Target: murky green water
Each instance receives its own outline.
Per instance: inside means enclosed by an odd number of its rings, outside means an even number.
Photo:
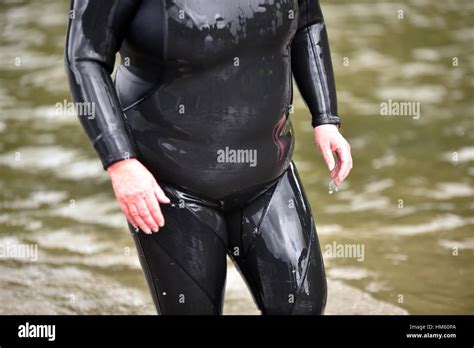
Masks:
[[[328,194],[328,174],[313,144],[308,114],[299,98],[293,120],[297,135],[296,160],[315,214],[322,246],[355,244],[364,247],[364,259],[325,257],[330,281],[329,298],[332,313],[367,313],[379,310],[356,295],[353,306],[342,298],[355,288],[361,294],[405,309],[412,313],[474,313],[474,307],[474,213],[474,147],[473,140],[474,34],[473,29],[474,3],[468,0],[446,1],[408,0],[396,2],[339,0],[323,2],[331,40],[344,133],[352,144],[355,166],[349,180],[339,192],[332,195]],[[58,1],[1,1],[0,83],[0,150],[1,192],[0,245],[38,244],[38,260],[33,262],[24,259],[0,258],[0,313],[154,313],[132,242],[114,199],[109,182],[75,117],[55,114],[54,104],[70,98],[64,72],[62,55],[68,3]],[[227,313],[252,313],[244,291],[231,272],[226,309]],[[420,103],[420,116],[380,116],[380,104],[389,100]],[[337,290],[337,283],[352,286]]]

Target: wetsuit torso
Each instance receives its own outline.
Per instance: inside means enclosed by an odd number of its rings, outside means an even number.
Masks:
[[[312,115],[312,125],[338,124],[335,89],[326,31],[318,1],[312,0],[72,0],[66,52],[66,65],[73,97],[76,102],[94,103],[95,115],[78,115],[105,168],[118,161],[132,157],[138,158],[150,171],[171,200],[171,205],[160,205],[167,224],[157,233],[148,235],[130,226],[144,272],[158,312],[162,314],[222,314],[226,273],[226,255],[230,256],[242,274],[263,314],[323,314],[326,301],[326,283],[322,257],[310,208],[291,158],[293,139],[289,117],[292,100],[292,75]],[[116,54],[120,49],[121,61],[114,84],[111,78]]]
[[[77,99],[97,102],[99,115],[94,119],[84,118],[80,119],[101,157],[105,167],[118,160],[128,157],[138,157],[158,179],[213,199],[222,198],[271,181],[279,176],[288,167],[293,147],[291,124],[288,117],[292,101],[292,70],[313,115],[313,125],[338,122],[332,72],[324,28],[312,25],[323,22],[318,2],[289,0],[262,1],[184,0],[123,0],[98,2],[79,1],[74,8],[91,21],[72,21],[67,50],[67,58],[72,89]],[[104,75],[112,71],[115,54],[120,47],[121,63],[115,80],[118,99],[108,90],[112,88]]]

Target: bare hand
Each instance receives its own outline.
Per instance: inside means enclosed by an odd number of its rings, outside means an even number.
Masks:
[[[159,203],[169,204],[170,200],[159,186],[151,173],[136,159],[128,159],[117,162],[110,166],[107,170],[111,177],[113,189],[122,211],[125,215],[127,219],[133,226],[138,227],[147,234],[158,231],[160,227],[164,226],[165,221]]]
[[[321,125],[314,128],[314,133],[315,141],[321,152],[329,170],[330,170],[332,179],[337,187],[339,187],[351,171],[353,164],[350,145],[340,133],[336,125],[326,124],[325,125]],[[335,155],[337,162],[335,160],[334,155]]]

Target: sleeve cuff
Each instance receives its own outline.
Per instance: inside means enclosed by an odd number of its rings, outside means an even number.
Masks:
[[[333,115],[326,115],[322,116],[316,117],[312,119],[312,124],[313,128],[318,126],[320,125],[329,124],[333,124],[338,126],[339,128],[341,124],[341,121],[339,117],[340,116]]]
[[[127,135],[120,132],[115,133],[110,133],[106,135],[103,135],[94,141],[94,147],[100,158],[105,171],[111,165],[119,161],[131,158],[137,157],[137,154],[130,141]]]

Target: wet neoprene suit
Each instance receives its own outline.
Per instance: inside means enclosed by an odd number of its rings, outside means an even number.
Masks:
[[[130,227],[154,302],[159,314],[222,314],[226,274],[226,255],[230,256],[246,281],[262,314],[322,314],[326,304],[326,282],[322,257],[310,208],[291,157],[294,143],[289,115],[291,109],[293,76],[311,113],[313,127],[324,124],[338,124],[335,87],[326,31],[319,3],[315,0],[77,0],[72,2],[67,38],[66,65],[74,102],[95,103],[94,117],[78,115],[105,168],[118,161],[134,156],[147,167],[172,201],[171,205],[160,205],[167,224],[151,236]],[[116,55],[120,51],[121,61],[114,82],[111,77]]]

